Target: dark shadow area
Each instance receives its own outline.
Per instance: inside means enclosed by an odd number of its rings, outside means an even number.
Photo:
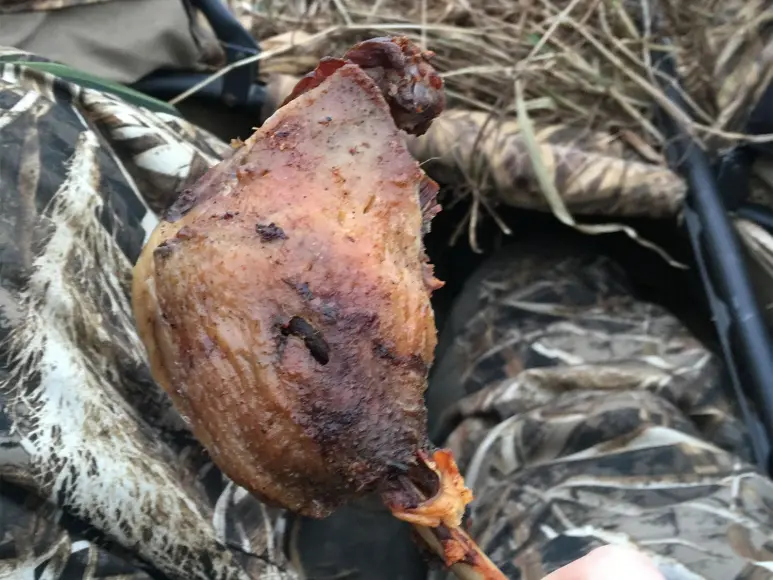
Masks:
[[[433,222],[432,231],[426,239],[427,251],[435,267],[437,277],[447,284],[432,297],[438,328],[441,332],[450,309],[468,277],[496,250],[525,241],[561,239],[570,247],[575,243],[607,256],[619,263],[626,272],[638,298],[661,305],[676,315],[700,339],[713,348],[715,335],[708,308],[692,258],[689,242],[675,220],[654,220],[650,219],[622,220],[614,218],[575,216],[577,220],[586,224],[615,222],[630,226],[636,230],[641,238],[658,245],[674,259],[688,266],[687,270],[673,267],[654,251],[641,245],[623,233],[592,235],[584,234],[564,225],[549,213],[499,207],[497,213],[512,231],[512,235],[504,235],[493,220],[484,218],[478,225],[476,236],[482,253],[475,253],[469,245],[466,229],[453,246],[448,243],[469,209],[469,204],[461,203],[438,214]]]
[[[427,566],[412,537],[411,526],[394,518],[376,496],[353,503],[340,509],[324,520],[313,520],[306,518],[296,518],[292,525],[293,531],[288,552],[301,560],[305,577],[311,580],[424,580],[427,575]]]

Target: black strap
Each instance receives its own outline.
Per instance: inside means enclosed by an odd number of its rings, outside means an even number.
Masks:
[[[667,139],[666,152],[670,165],[684,175],[689,185],[684,207],[685,222],[726,364],[750,437],[756,461],[761,469],[768,472],[770,467],[770,443],[773,439],[773,346],[760,309],[754,295],[744,261],[741,244],[727,214],[714,171],[705,152],[671,116],[660,109],[659,120]],[[659,49],[653,51],[653,60],[663,75],[663,88],[670,101],[685,112],[690,111],[680,92],[675,62],[669,51]],[[754,412],[748,407],[746,395],[755,403]],[[666,46],[670,44],[665,38],[659,45]]]

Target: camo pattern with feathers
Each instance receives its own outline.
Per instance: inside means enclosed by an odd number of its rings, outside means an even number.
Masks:
[[[0,63],[0,335],[3,359],[0,437],[0,578],[70,580],[170,578],[182,580],[293,579],[278,547],[283,518],[234,485],[213,466],[167,398],[150,377],[143,348],[135,331],[129,300],[131,268],[145,240],[157,222],[156,212],[169,204],[175,194],[229,151],[226,145],[171,113],[153,113],[101,91],[77,86],[24,66],[25,55],[17,55],[16,64]]]

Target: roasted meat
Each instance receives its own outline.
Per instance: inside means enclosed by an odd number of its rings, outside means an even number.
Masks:
[[[177,199],[149,240],[135,268],[133,305],[140,334],[148,352],[153,373],[219,466],[237,483],[264,500],[312,517],[321,517],[356,496],[378,489],[415,465],[428,446],[423,395],[437,337],[429,293],[441,284],[432,276],[421,238],[436,210],[437,188],[407,151],[403,132],[422,133],[444,106],[442,83],[422,52],[404,38],[370,40],[357,45],[342,59],[324,59],[316,70],[301,81],[286,103],[229,158],[214,168]]]
[[[459,527],[471,496],[449,451],[430,449],[423,396],[437,338],[429,295],[443,284],[434,277],[421,240],[438,210],[436,183],[427,177],[406,149],[405,133],[422,134],[445,105],[441,79],[428,63],[430,56],[404,38],[378,38],[358,44],[341,59],[328,58],[301,81],[283,105],[258,131],[175,201],[147,242],[134,271],[133,306],[140,335],[147,349],[152,372],[221,469],[237,483],[265,501],[311,517],[324,517],[343,503],[370,492],[378,491],[395,516],[415,525],[419,538],[463,579],[505,580],[502,574]]]

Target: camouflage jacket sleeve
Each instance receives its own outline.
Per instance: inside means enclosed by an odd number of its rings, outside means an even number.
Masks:
[[[606,258],[582,251],[581,245],[542,243],[512,246],[490,262],[471,280],[448,321],[430,388],[430,413],[446,409],[434,426],[434,435],[453,449],[476,496],[471,518],[472,533],[510,579],[536,580],[605,543],[634,546],[652,556],[668,580],[746,580],[770,578],[773,525],[773,482],[750,466],[746,432],[724,390],[721,364],[669,311],[635,298],[621,271]]]
[[[88,579],[165,577],[182,580],[289,578],[275,531],[283,519],[227,480],[212,464],[148,373],[144,351],[135,331],[128,298],[131,269],[145,239],[157,221],[155,211],[169,203],[174,193],[222,157],[229,147],[181,119],[174,111],[97,84],[37,58],[5,50],[0,65],[0,316],[3,358],[0,469],[0,578]]]

